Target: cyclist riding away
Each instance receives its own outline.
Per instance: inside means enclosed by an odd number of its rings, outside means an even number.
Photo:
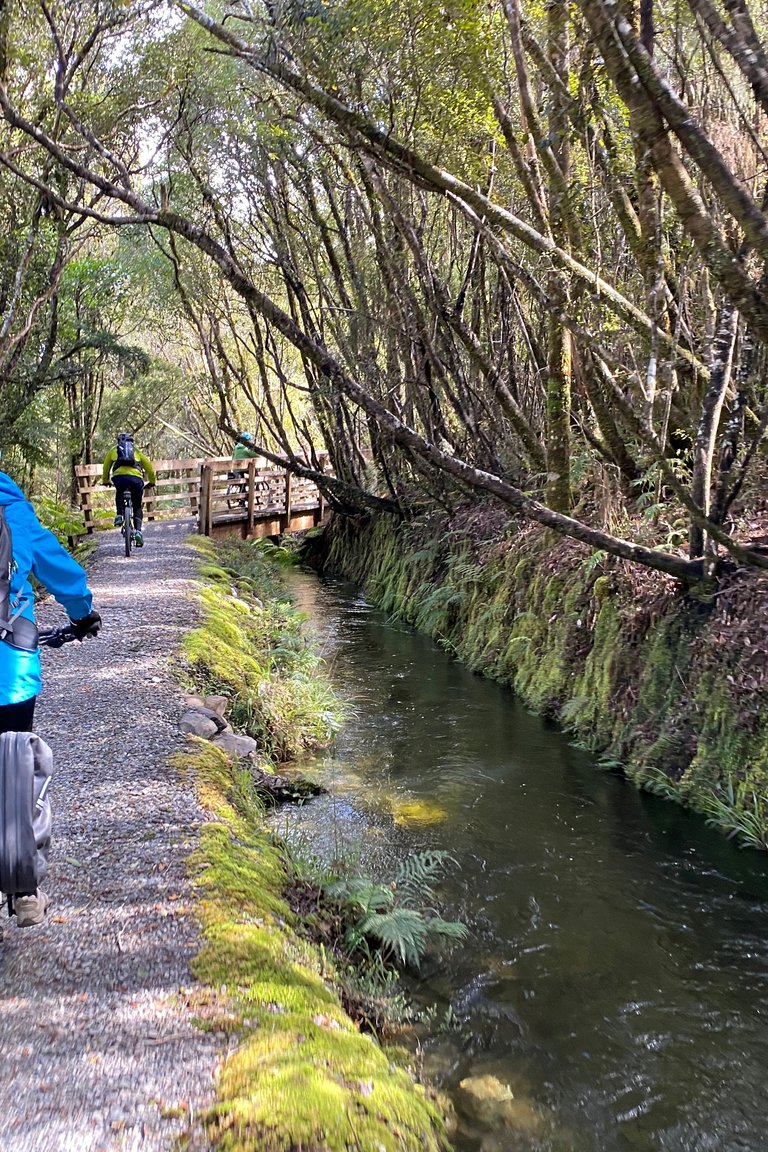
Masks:
[[[0,627],[0,733],[31,731],[36,701],[42,686],[40,652],[34,614],[34,595],[29,579],[31,574],[48,589],[66,612],[78,639],[97,634],[102,619],[92,606],[92,593],[88,587],[86,573],[49,530],[42,526],[32,506],[21,490],[7,474],[0,470],[0,510],[10,531],[12,550],[8,603],[0,603],[0,624],[10,624],[8,628]],[[48,896],[40,889],[33,893],[4,893],[13,897],[18,927],[28,927],[42,922],[48,905]]]
[[[260,454],[253,445],[253,435],[248,432],[239,433],[242,439],[249,441],[248,445],[243,444],[240,439],[234,444],[232,456],[235,461],[256,457]]]
[[[154,468],[149,458],[135,447],[133,437],[130,433],[120,432],[117,438],[117,442],[107,454],[103,465],[102,482],[105,486],[111,483],[115,486],[116,512],[114,527],[122,527],[123,520],[124,492],[129,488],[132,501],[136,547],[143,547],[142,523],[143,519],[142,499],[145,483],[152,486],[157,482]]]

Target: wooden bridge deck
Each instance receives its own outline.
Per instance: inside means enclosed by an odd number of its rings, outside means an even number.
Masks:
[[[157,485],[146,493],[144,503],[146,520],[196,516],[200,534],[211,536],[238,535],[244,538],[272,537],[291,531],[301,531],[319,524],[325,512],[323,496],[314,483],[296,477],[288,470],[259,467],[256,459],[234,461],[230,458],[189,459],[156,460]],[[81,465],[76,468],[78,499],[87,532],[91,533],[98,524],[110,525],[114,514],[114,490],[99,483],[102,470],[100,465]]]

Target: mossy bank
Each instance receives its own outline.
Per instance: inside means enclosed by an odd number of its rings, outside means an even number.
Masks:
[[[191,866],[198,892],[204,944],[193,968],[200,982],[200,1025],[232,1033],[237,1041],[218,1078],[218,1103],[203,1120],[209,1146],[232,1150],[342,1152],[353,1149],[387,1152],[438,1152],[447,1145],[441,1104],[412,1079],[404,1052],[385,1048],[357,1029],[344,1011],[334,985],[334,971],[325,953],[308,939],[287,898],[292,878],[279,844],[265,827],[249,771],[230,762],[220,750],[201,740],[177,757],[177,766],[194,779],[199,796],[210,816]],[[266,769],[330,738],[338,715],[317,658],[302,638],[299,619],[272,579],[257,549],[242,545],[201,543],[203,625],[185,639],[185,652],[191,687],[224,693],[233,701],[232,720],[260,741]]]
[[[623,772],[638,785],[692,807],[747,846],[768,847],[768,713],[766,691],[768,660],[768,578],[755,572],[735,574],[710,598],[685,597],[675,582],[517,522],[496,509],[477,507],[449,518],[435,515],[403,523],[390,518],[352,522],[338,518],[309,546],[319,564],[362,585],[371,601],[428,633],[469,667],[510,687],[532,709],[557,719],[579,744],[595,752],[600,767]]]

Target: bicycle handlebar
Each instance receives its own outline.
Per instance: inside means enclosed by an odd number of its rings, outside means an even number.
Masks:
[[[79,636],[77,632],[73,626],[70,624],[59,628],[43,630],[39,632],[38,640],[40,647],[59,648],[65,644],[77,640],[81,640],[85,637]],[[96,635],[96,632],[90,632],[85,635]]]

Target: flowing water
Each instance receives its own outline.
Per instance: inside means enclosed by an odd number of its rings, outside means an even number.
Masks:
[[[524,709],[507,691],[470,673],[429,640],[367,605],[352,586],[298,573],[289,575],[290,589],[331,666],[332,679],[352,709],[332,754],[318,764],[331,793],[278,818],[280,829],[328,860],[356,845],[366,868],[391,871],[409,850],[447,848],[457,863],[439,890],[444,914],[466,921],[471,935],[440,964],[426,965],[418,996],[436,1005],[433,1028],[425,1041],[425,1067],[456,1098],[462,1120],[455,1147],[466,1152],[760,1152],[768,1146],[768,858],[738,850],[696,818],[597,769],[592,758],[572,748],[561,733]],[[476,1091],[490,1097],[482,1106],[471,1105]]]

